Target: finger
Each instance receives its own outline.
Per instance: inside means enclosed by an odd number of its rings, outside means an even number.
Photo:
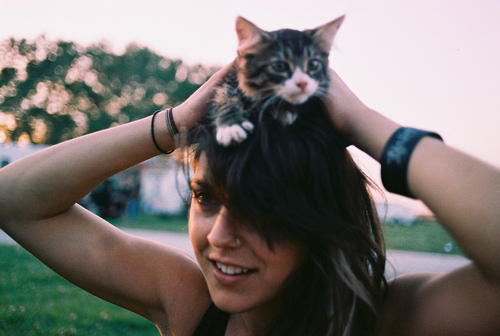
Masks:
[[[220,84],[223,78],[229,73],[232,68],[236,66],[236,60],[235,58],[232,62],[226,65],[222,68],[213,74],[209,79],[204,85],[215,85]]]

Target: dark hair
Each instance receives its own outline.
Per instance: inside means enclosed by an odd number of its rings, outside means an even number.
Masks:
[[[224,204],[234,216],[239,216],[259,231],[271,248],[278,239],[290,239],[303,245],[307,253],[307,261],[287,285],[285,298],[286,302],[281,318],[272,323],[272,335],[366,335],[375,328],[377,311],[385,295],[386,281],[384,276],[385,256],[380,226],[368,187],[369,181],[357,167],[341,139],[334,131],[316,103],[311,103],[306,112],[301,114],[296,122],[285,127],[266,114],[262,114],[252,134],[238,146],[225,148],[217,144],[210,126],[206,125],[197,130],[197,157],[205,152],[207,159],[207,178],[214,185],[223,189],[228,198]]]

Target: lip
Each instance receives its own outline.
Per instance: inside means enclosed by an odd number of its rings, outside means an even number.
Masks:
[[[241,283],[245,281],[255,273],[255,270],[246,268],[232,263],[223,262],[217,260],[209,259],[210,265],[211,263],[212,273],[215,279],[220,283],[227,286],[233,286]],[[231,268],[232,267],[231,271],[238,270],[243,270],[245,269],[249,271],[243,273],[231,274],[224,273],[219,267],[222,263],[223,266]]]

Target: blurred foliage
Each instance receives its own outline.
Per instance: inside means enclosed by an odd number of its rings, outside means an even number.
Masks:
[[[159,109],[179,104],[197,89],[215,70],[201,65],[189,66],[178,60],[173,60],[159,55],[148,49],[132,44],[128,46],[122,55],[113,54],[106,43],[95,44],[85,48],[72,42],[58,41],[50,41],[42,36],[33,41],[10,39],[0,42],[0,142],[29,142],[41,144],[53,144],[115,125],[124,123],[144,117]]]

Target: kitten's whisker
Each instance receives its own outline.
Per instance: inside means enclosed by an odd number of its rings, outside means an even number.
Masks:
[[[276,107],[278,109],[279,109],[281,101],[280,97],[275,94],[271,94],[269,98],[263,103],[259,112],[258,122],[260,123],[265,112],[268,107],[272,105],[277,101],[278,103]]]
[[[258,111],[258,115],[257,122],[260,123],[262,118],[263,111],[267,109],[267,108],[273,101],[276,97],[277,96],[273,93],[271,92],[265,95],[264,95],[252,102],[252,104],[249,110],[253,110]]]
[[[315,96],[321,99],[322,98],[328,93],[328,88],[326,87],[318,87],[318,88],[314,95]]]

